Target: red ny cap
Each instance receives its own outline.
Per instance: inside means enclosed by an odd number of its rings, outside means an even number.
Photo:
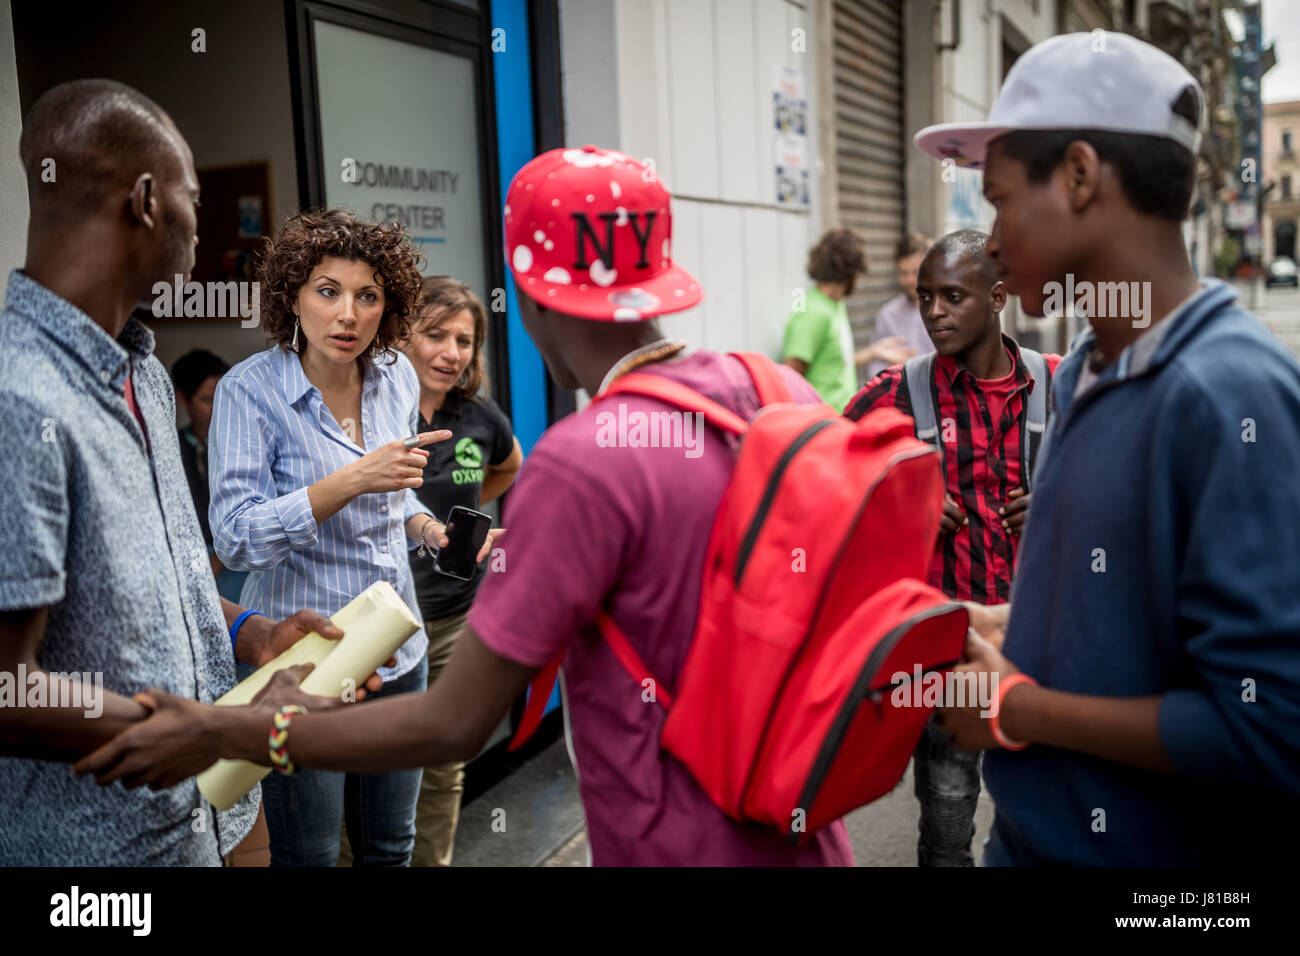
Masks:
[[[594,320],[636,321],[689,308],[701,301],[702,291],[694,277],[672,263],[670,196],[651,167],[621,153],[589,145],[578,149],[554,149],[533,159],[516,174],[505,197],[505,235],[507,260],[522,290],[536,301],[563,313]]]

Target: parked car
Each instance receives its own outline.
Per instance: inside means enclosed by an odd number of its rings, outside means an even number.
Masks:
[[[1291,258],[1283,256],[1273,259],[1269,266],[1266,281],[1267,286],[1283,285],[1300,286],[1300,280],[1296,263]]]

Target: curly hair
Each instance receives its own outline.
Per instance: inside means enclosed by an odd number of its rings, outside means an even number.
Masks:
[[[851,289],[857,277],[867,271],[867,265],[864,242],[852,230],[845,228],[828,230],[810,251],[807,264],[807,272],[810,278],[819,282],[843,282]]]
[[[481,388],[488,394],[488,385],[483,356],[488,324],[486,310],[481,300],[468,286],[451,277],[437,276],[423,279],[422,293],[418,314],[412,323],[412,335],[437,328],[450,318],[463,310],[469,310],[473,325],[473,348],[471,360],[452,389],[468,400],[474,398]]]
[[[300,290],[323,259],[333,257],[369,263],[382,281],[385,307],[377,332],[365,356],[373,359],[384,353],[395,353],[409,333],[410,321],[419,308],[422,278],[419,269],[422,258],[397,222],[388,227],[358,220],[352,213],[341,209],[316,209],[288,218],[276,237],[264,240],[258,270],[262,324],[269,339],[287,348],[293,340],[296,316],[293,311]]]

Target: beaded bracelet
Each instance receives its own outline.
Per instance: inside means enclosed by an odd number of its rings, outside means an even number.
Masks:
[[[1001,729],[999,721],[1000,712],[1006,695],[1012,687],[1022,683],[1038,684],[1029,674],[1017,673],[999,680],[994,707],[990,716],[990,733],[1001,748],[1014,751],[1023,750],[1029,746],[1029,741],[1016,741],[1008,737]]]
[[[429,516],[422,527],[420,533],[420,545],[417,551],[417,555],[421,557],[430,556],[439,549],[427,542],[426,536],[430,526],[439,523],[436,518]]]
[[[297,705],[284,705],[275,713],[273,720],[273,726],[270,732],[268,742],[270,760],[274,769],[286,776],[295,773],[295,767],[288,754],[287,747],[288,730],[295,714],[307,714],[305,707]]]

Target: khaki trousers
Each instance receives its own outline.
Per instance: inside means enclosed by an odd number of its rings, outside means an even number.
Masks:
[[[425,767],[423,774],[416,812],[416,835],[410,866],[450,866],[464,785],[464,762]],[[451,657],[457,638],[468,618],[462,614],[425,623],[429,642],[428,655],[428,683],[431,687]],[[340,866],[351,866],[351,852],[345,829],[341,837]]]

